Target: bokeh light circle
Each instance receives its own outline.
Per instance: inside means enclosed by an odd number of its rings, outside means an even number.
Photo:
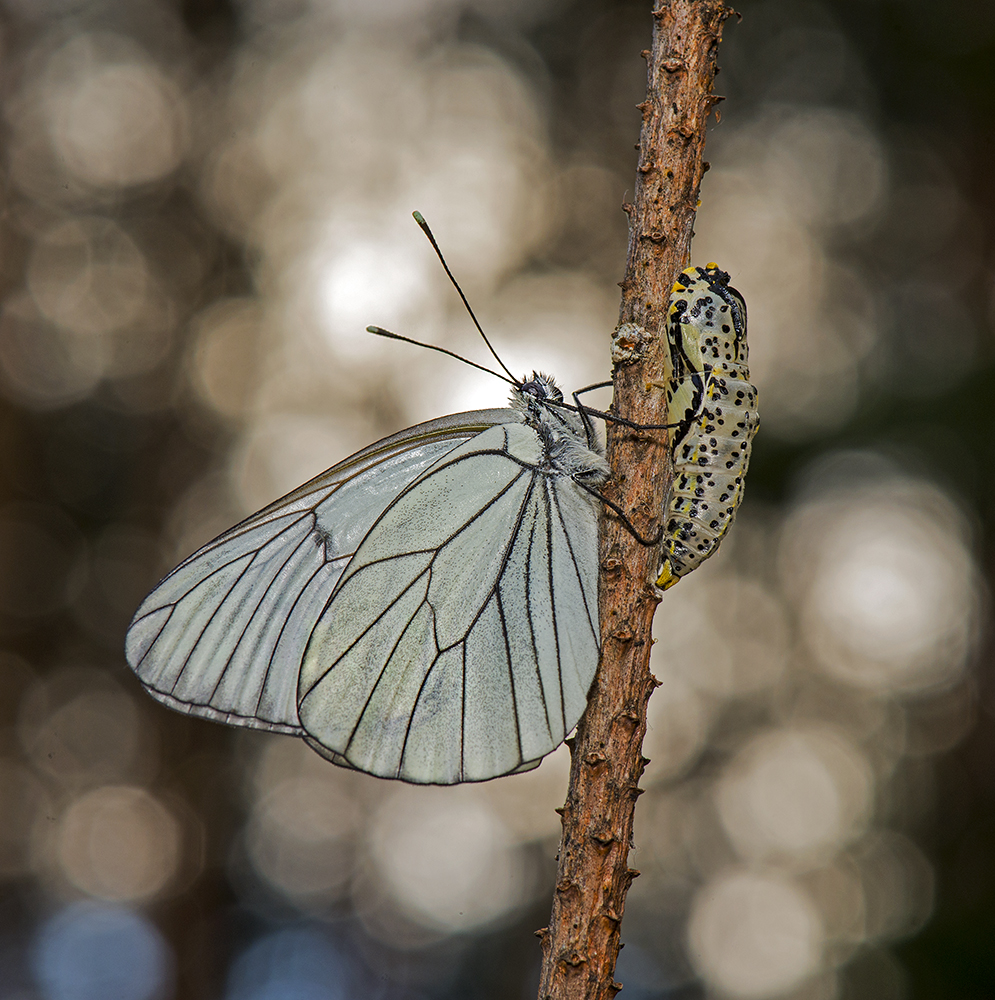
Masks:
[[[64,168],[78,180],[97,187],[116,188],[157,181],[176,169],[184,157],[189,141],[188,113],[182,94],[174,83],[132,40],[109,33],[85,33],[73,39],[51,57],[46,75],[44,99],[51,143]]]
[[[378,874],[398,904],[412,918],[430,928],[451,932],[466,931],[494,922],[519,905],[527,897],[526,871],[518,849],[511,841],[501,819],[481,800],[467,795],[436,794],[434,790],[402,791],[391,794],[378,812],[371,834],[371,855]]]
[[[841,733],[828,729],[781,729],[762,734],[745,744],[725,772],[716,789],[716,800],[724,829],[741,857],[754,860],[774,858],[804,867],[830,855],[863,830],[870,808],[874,785],[873,776],[863,755]]]
[[[155,926],[143,915],[129,908],[89,902],[78,902],[65,908],[43,924],[34,942],[32,961],[35,977],[47,1000],[157,1000],[167,997],[172,976],[173,959],[169,947]]]
[[[752,1000],[786,992],[816,972],[820,965],[823,942],[823,928],[818,912],[802,889],[778,874],[747,871],[733,871],[714,878],[694,898],[688,928],[691,958],[697,970],[707,983],[727,996]]]
[[[344,1000],[357,996],[354,984],[354,968],[341,949],[335,946],[327,931],[306,925],[275,930],[259,938],[236,958],[230,969],[224,1000]]]
[[[361,819],[357,804],[335,781],[309,776],[285,778],[256,801],[246,832],[247,852],[256,870],[279,890],[294,898],[327,897],[348,883],[352,873],[353,856],[352,841]]]
[[[177,873],[182,845],[180,824],[166,806],[144,789],[126,786],[103,786],[79,797],[67,809],[60,823],[57,852],[62,872],[76,887],[93,896],[111,901],[135,901],[148,899],[159,893]]]
[[[976,571],[961,520],[950,501],[930,484],[896,476],[871,457],[842,455],[826,459],[821,470],[814,470],[812,483],[822,483],[822,496],[802,502],[788,518],[783,529],[779,557],[787,591],[800,605],[804,638],[817,664],[834,678],[864,689],[910,693],[949,684],[959,678],[976,640],[980,601]]]

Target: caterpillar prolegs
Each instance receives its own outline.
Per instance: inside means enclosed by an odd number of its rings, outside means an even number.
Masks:
[[[749,383],[746,304],[739,292],[728,284],[730,275],[711,262],[704,267],[694,266],[684,270],[673,287],[668,315],[669,361],[667,375],[667,420],[672,427],[674,478],[667,501],[662,566],[657,585],[665,591],[715,552],[728,529],[741,502],[753,435],[759,426],[756,388]]]

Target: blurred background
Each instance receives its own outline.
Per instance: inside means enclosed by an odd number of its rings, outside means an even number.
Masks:
[[[647,0],[0,0],[4,201],[0,242],[0,1000],[428,1000],[534,997],[540,952],[533,932],[548,921],[567,762],[563,749],[530,774],[449,790],[404,787],[331,767],[293,739],[243,732],[173,714],[145,696],[123,661],[123,632],[141,597],[174,563],[230,524],[374,439],[424,418],[503,402],[504,384],[434,354],[363,333],[371,322],[487,360],[410,210],[426,214],[483,323],[513,371],[550,370],[569,388],[606,378],[627,238],[621,202],[631,194],[651,24]],[[995,5],[968,0],[953,21],[926,0],[742,0],[743,22],[728,21],[720,59],[721,122],[711,124],[694,260],[721,262],[749,302],[752,365],[763,414],[743,512],[720,555],[666,596],[658,617],[646,769],[618,978],[628,1000],[720,998],[846,1000],[995,996],[995,699],[990,666],[995,470],[990,384],[995,371],[992,257]]]

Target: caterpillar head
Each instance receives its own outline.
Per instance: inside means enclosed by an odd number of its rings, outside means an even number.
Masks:
[[[677,377],[691,371],[700,372],[704,369],[720,369],[734,376],[745,370],[748,362],[746,339],[747,318],[745,301],[740,293],[729,284],[729,273],[722,271],[715,262],[703,266],[692,266],[682,272],[673,288],[668,316],[668,337]]]

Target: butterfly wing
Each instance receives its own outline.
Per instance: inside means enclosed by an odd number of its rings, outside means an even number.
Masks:
[[[323,473],[210,542],[173,570],[141,604],[128,630],[126,657],[150,694],[173,709],[224,722],[303,736],[297,713],[298,671],[310,632],[349,561],[372,524],[397,495],[433,463],[489,427],[510,420],[511,410],[493,409],[451,415],[412,427],[375,443]]]
[[[597,507],[568,476],[549,473],[537,433],[521,422],[493,427],[449,453],[394,499],[362,542],[311,634],[299,678],[299,714],[312,746],[332,760],[378,776],[435,784],[483,780],[529,768],[560,743],[582,714],[598,661],[597,576]]]

